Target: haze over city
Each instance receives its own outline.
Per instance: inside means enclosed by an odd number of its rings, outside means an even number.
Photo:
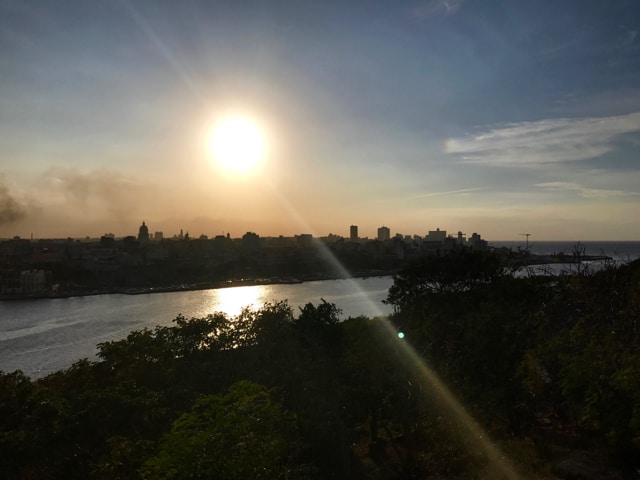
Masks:
[[[255,231],[261,236],[304,234],[349,236],[349,225],[358,224],[361,236],[375,237],[377,228],[385,224],[395,233],[426,235],[428,230],[479,232],[489,240],[521,239],[524,231],[537,240],[637,240],[640,236],[640,38],[640,7],[633,1],[589,2],[512,2],[457,0],[338,2],[316,1],[237,2],[73,1],[3,0],[0,9],[0,237],[74,237],[134,234],[143,218],[152,229],[171,235],[183,229],[194,236]]]

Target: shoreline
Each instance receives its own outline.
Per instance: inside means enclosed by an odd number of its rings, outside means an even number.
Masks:
[[[108,287],[78,290],[52,291],[24,294],[0,294],[0,301],[21,301],[45,299],[55,299],[115,294],[136,295],[217,289],[245,286],[274,285],[296,284],[314,281],[321,281],[354,278],[365,278],[387,276],[393,275],[399,272],[401,267],[389,270],[368,270],[342,275],[310,274],[287,278],[276,277],[262,278],[248,278],[211,282],[185,283],[161,286],[147,286],[123,288],[119,287]],[[520,268],[544,265],[575,264],[586,262],[600,262],[611,261],[612,257],[604,255],[584,255],[579,258],[566,254],[530,254],[516,260],[512,265]]]
[[[587,262],[601,262],[614,260],[612,257],[604,255],[584,255],[577,258],[572,255],[558,254],[545,255],[543,254],[531,254],[527,257],[523,257],[522,260],[525,263],[521,266],[531,266],[565,264],[577,264]]]
[[[21,301],[47,299],[57,299],[103,295],[137,295],[191,291],[210,290],[247,286],[285,285],[290,284],[298,284],[315,281],[339,280],[353,278],[367,278],[389,276],[397,273],[397,269],[388,271],[378,270],[363,272],[357,272],[347,276],[317,275],[302,276],[298,278],[264,278],[229,280],[218,282],[203,282],[164,286],[120,288],[111,288],[93,289],[82,291],[51,292],[28,294],[6,294],[0,295],[0,301]]]

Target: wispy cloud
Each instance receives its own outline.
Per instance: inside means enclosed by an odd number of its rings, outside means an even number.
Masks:
[[[549,119],[505,125],[474,136],[447,140],[444,148],[447,153],[461,156],[462,162],[496,166],[529,166],[576,161],[598,157],[612,150],[616,137],[628,133],[640,131],[640,111],[626,115],[572,119],[568,118]]]
[[[621,37],[621,42],[623,47],[625,47],[629,46],[633,44],[637,37],[638,32],[639,31],[628,28],[622,27],[623,31]]]
[[[462,6],[464,0],[429,0],[424,2],[413,10],[414,17],[420,20],[425,20],[434,17],[448,16],[449,15],[454,14],[459,11]]]
[[[467,189],[451,190],[449,191],[431,192],[415,195],[410,198],[421,198],[441,196],[452,195],[464,195],[476,191],[483,190],[483,188],[468,188]]]
[[[484,188],[468,188],[462,189],[444,191],[428,192],[402,196],[391,196],[378,199],[374,201],[368,200],[362,204],[370,205],[395,204],[399,202],[411,202],[420,199],[436,197],[444,197],[449,196],[453,197],[458,196],[466,196],[475,191],[484,190]]]
[[[554,191],[565,192],[574,192],[583,197],[588,198],[603,198],[618,197],[635,196],[640,195],[640,192],[632,192],[621,190],[597,189],[589,188],[577,183],[569,182],[546,182],[544,183],[535,184],[534,186]]]

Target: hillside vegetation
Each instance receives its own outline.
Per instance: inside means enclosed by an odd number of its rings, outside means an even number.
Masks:
[[[640,262],[570,275],[515,277],[490,253],[459,248],[445,254],[428,256],[408,266],[397,276],[386,300],[395,308],[391,318],[351,318],[341,322],[339,307],[325,302],[293,311],[286,301],[271,303],[231,318],[219,313],[203,318],[176,318],[172,326],[132,332],[123,340],[100,344],[97,361],[81,360],[68,369],[33,382],[20,372],[0,373],[0,477],[16,479],[128,479],[496,478],[637,478],[640,450]]]

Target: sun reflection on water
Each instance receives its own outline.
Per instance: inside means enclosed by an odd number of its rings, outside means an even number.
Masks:
[[[196,316],[205,316],[217,312],[221,312],[231,317],[238,315],[244,307],[259,308],[264,302],[266,291],[265,287],[261,286],[243,286],[237,287],[222,288],[208,291],[207,300],[203,303],[201,312]]]

